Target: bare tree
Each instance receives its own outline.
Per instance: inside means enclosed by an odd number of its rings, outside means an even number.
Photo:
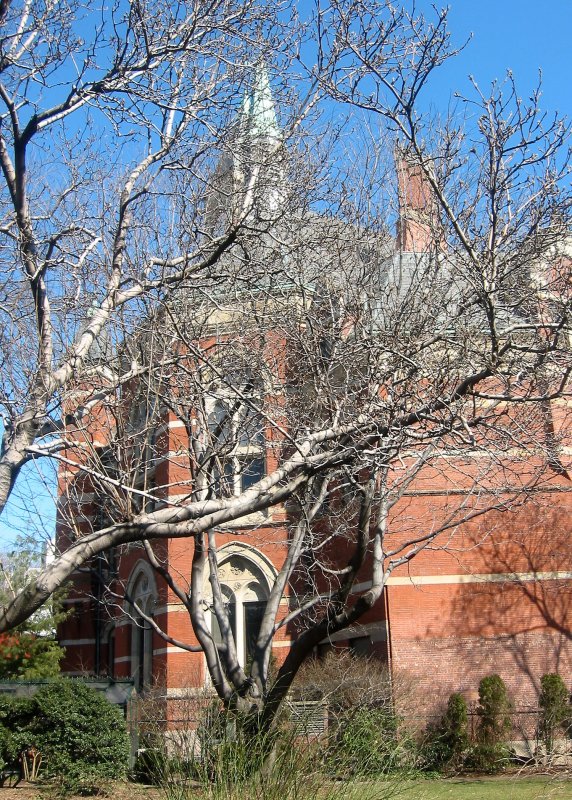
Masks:
[[[214,165],[225,148],[229,123],[236,111],[236,89],[250,79],[251,65],[271,50],[284,67],[293,23],[277,23],[278,8],[255,2],[184,5],[124,3],[111,10],[77,4],[21,2],[3,5],[1,45],[1,101],[3,108],[0,153],[3,180],[2,205],[2,383],[0,391],[4,427],[0,457],[0,509],[4,509],[24,466],[61,452],[64,425],[88,417],[93,407],[149,366],[133,362],[107,371],[92,362],[94,352],[108,359],[116,344],[132,331],[142,302],[182,280],[215,275],[218,259],[235,240],[252,202],[252,186],[235,193],[234,214],[215,230],[205,231],[203,211]],[[83,389],[79,403],[75,389],[81,380]]]
[[[99,238],[82,230],[48,236],[41,262],[16,208],[16,222],[24,266],[36,305],[41,358],[19,375],[33,376],[23,387],[26,403],[6,426],[4,457],[9,487],[24,460],[50,455],[66,469],[60,512],[68,547],[0,616],[1,630],[20,622],[81,565],[112,547],[140,540],[165,586],[187,609],[216,691],[229,706],[256,712],[259,723],[268,727],[303,660],[319,642],[361,619],[378,601],[393,570],[487,513],[514,507],[555,478],[569,480],[559,444],[565,436],[570,357],[568,128],[542,115],[536,95],[522,103],[510,78],[486,96],[476,88],[463,120],[454,115],[439,127],[417,114],[417,98],[436,67],[452,55],[444,11],[428,21],[386,2],[334,2],[316,12],[314,39],[317,56],[307,78],[338,106],[362,114],[366,156],[351,163],[299,159],[281,138],[260,76],[261,109],[245,137],[241,121],[226,129],[229,92],[212,80],[229,62],[219,18],[204,32],[198,16],[188,34],[199,49],[172,45],[173,33],[161,19],[150,32],[133,9],[118,66],[90,81],[93,56],[63,105],[31,116],[34,136],[44,118],[56,125],[81,103],[107,115],[132,159],[131,131],[150,103],[162,122],[144,122],[154,146],[123,183],[117,222]],[[269,508],[284,516],[274,544],[280,550],[279,569],[269,590],[248,669],[238,653],[218,561],[220,539],[255,537]],[[53,370],[55,326],[45,304],[51,271],[68,264],[83,302],[96,252],[108,287],[72,345],[61,347],[61,365]],[[190,95],[169,75],[170,100],[157,100],[157,86],[129,49],[134,35],[148,54],[157,35],[168,55],[177,55],[181,82],[188,68],[205,69]],[[239,7],[225,22],[236,37],[234,59],[261,23],[256,6]],[[228,131],[228,147],[205,191],[202,149],[213,127]],[[191,576],[178,576],[160,542],[185,537],[194,543]],[[135,616],[159,631],[157,624],[113,576],[98,598],[110,605],[131,601]],[[273,640],[287,628],[294,642],[275,677],[269,671]],[[395,138],[396,180],[388,183],[387,159],[378,144],[381,126]],[[176,181],[165,186],[175,216],[155,210],[156,190],[165,174]],[[436,497],[420,523],[411,497],[430,488]],[[19,104],[10,101],[14,152],[29,142],[20,140]],[[53,441],[56,422],[46,414],[60,402],[66,415],[64,431]],[[107,340],[99,336],[112,312],[123,326]],[[185,136],[193,125],[203,133],[180,145],[173,126]],[[95,493],[104,511],[98,517],[85,501]],[[66,208],[68,194],[62,192],[49,220]],[[128,229],[125,213],[132,205],[140,214]],[[203,108],[214,100],[215,115],[205,122]],[[68,236],[84,244],[70,257]],[[399,226],[397,246],[387,232],[392,222]],[[6,180],[15,166],[4,156]]]

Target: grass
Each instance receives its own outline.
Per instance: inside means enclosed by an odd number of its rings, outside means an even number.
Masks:
[[[384,781],[374,784],[364,784],[361,792],[359,783],[346,785],[337,796],[352,800],[572,800],[572,779],[568,780],[561,775],[526,777],[514,775],[507,776],[475,778],[423,779],[413,782],[402,782],[398,780]],[[108,796],[108,800],[165,800],[165,795],[156,789],[132,784],[122,785],[117,793],[112,790]],[[201,800],[201,792],[196,793],[189,796],[189,800]],[[329,797],[330,792],[326,790],[324,796]],[[37,792],[33,800],[38,800]],[[3,794],[0,800],[4,800]]]
[[[402,787],[399,797],[405,800],[572,800],[572,780],[565,780],[561,776],[511,777],[504,776],[499,778],[457,779],[444,779],[424,780]],[[368,800],[372,796],[370,790],[366,790],[364,800]],[[383,790],[381,786],[380,796],[383,797]]]
[[[526,777],[517,776],[467,779],[466,778],[422,780],[406,783],[394,781],[363,785],[363,792],[359,784],[346,785],[338,796],[351,800],[572,800],[572,779],[566,780],[562,775]],[[104,797],[108,800],[165,800],[165,794],[156,788],[118,782],[110,786]],[[16,789],[1,789],[0,800],[49,800],[54,796],[36,785],[21,785]],[[191,792],[188,800],[201,800],[201,792]]]
[[[531,777],[507,776],[475,778],[423,779],[413,782],[402,781],[398,778],[387,781],[346,784],[341,791],[332,791],[324,786],[324,799],[329,800],[333,797],[349,800],[572,800],[572,777],[569,781],[560,775]],[[165,795],[157,790],[137,786],[131,788],[128,800],[165,800]],[[205,796],[199,791],[189,796],[189,800],[200,800]],[[116,796],[112,791],[108,800],[126,800],[125,795]],[[37,795],[32,800],[39,800]]]

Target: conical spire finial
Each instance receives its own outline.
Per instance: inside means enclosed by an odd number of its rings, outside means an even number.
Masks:
[[[263,61],[259,61],[254,70],[254,79],[250,88],[245,94],[242,105],[241,120],[243,130],[253,140],[264,138],[268,139],[281,140],[281,132],[278,122],[267,70]]]
[[[230,129],[229,150],[222,156],[213,178],[213,185],[207,203],[207,225],[212,230],[222,221],[226,224],[235,218],[237,208],[243,213],[245,204],[251,206],[250,214],[261,219],[271,219],[284,206],[286,194],[285,161],[285,150],[283,136],[278,121],[267,70],[264,62],[260,61],[253,67],[251,82],[245,93],[237,121]]]

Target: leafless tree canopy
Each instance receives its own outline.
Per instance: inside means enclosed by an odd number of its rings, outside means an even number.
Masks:
[[[0,499],[5,505],[26,462],[54,460],[66,476],[60,514],[69,545],[0,615],[1,630],[29,616],[78,566],[112,547],[143,540],[150,562],[188,610],[216,690],[230,704],[263,706],[269,722],[303,660],[317,643],[359,619],[379,599],[390,572],[467,520],[513,505],[556,474],[567,474],[560,450],[569,380],[570,244],[569,131],[564,122],[543,115],[537,94],[522,102],[510,76],[486,94],[478,88],[440,125],[418,112],[418,100],[436,67],[454,55],[445,10],[423,17],[385,2],[331,1],[300,23],[291,7],[226,1],[204,4],[120,3],[114,11],[29,2],[5,6],[0,43],[2,258],[1,274],[3,443],[0,458]],[[281,568],[271,585],[248,672],[238,657],[217,565],[217,532],[255,530],[270,508],[284,511],[288,528]],[[420,486],[442,487],[446,481],[450,491],[421,529],[407,507],[408,492]],[[178,576],[163,562],[160,540],[189,537],[194,547],[192,575]],[[295,642],[277,676],[269,679],[271,643],[285,625],[296,631]],[[109,606],[124,602],[123,588],[106,588]],[[99,497],[100,513],[85,512],[87,492]],[[171,421],[181,433],[176,448],[165,439]],[[271,103],[267,75],[281,104],[279,120]],[[217,642],[205,617],[212,609],[221,635]],[[169,447],[169,479],[162,465]]]

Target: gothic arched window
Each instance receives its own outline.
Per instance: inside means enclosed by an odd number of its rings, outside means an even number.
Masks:
[[[260,568],[247,557],[240,555],[232,555],[221,563],[219,570],[219,578],[223,595],[225,598],[227,611],[236,646],[239,661],[243,666],[252,658],[269,594],[268,581]],[[215,612],[211,609],[211,630],[216,642],[222,640]]]
[[[153,579],[146,571],[140,569],[133,580],[129,593],[131,604],[129,611],[132,619],[131,628],[131,675],[134,681],[137,691],[142,691],[151,685],[153,674],[153,631],[146,618],[153,616],[156,600],[156,591]]]

